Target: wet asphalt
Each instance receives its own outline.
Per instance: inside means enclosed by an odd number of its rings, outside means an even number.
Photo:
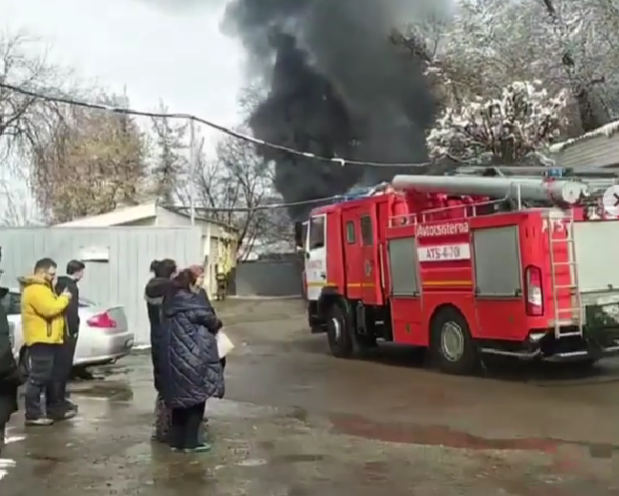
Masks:
[[[0,460],[0,495],[5,496],[32,496],[43,492],[68,496],[95,495],[135,495],[166,496],[192,494],[266,496],[365,496],[384,492],[394,496],[469,495],[576,496],[619,495],[619,362],[606,362],[592,373],[575,372],[554,366],[533,366],[506,362],[492,363],[479,377],[452,377],[437,372],[411,349],[385,347],[362,360],[338,360],[328,355],[325,336],[312,336],[305,328],[301,301],[273,301],[229,302],[219,310],[236,345],[227,368],[227,399],[208,404],[208,435],[214,445],[211,453],[195,455],[178,454],[149,441],[154,400],[149,354],[136,354],[97,372],[98,380],[72,384],[73,400],[81,406],[79,418],[48,428],[23,428],[23,411],[12,418],[7,447]]]

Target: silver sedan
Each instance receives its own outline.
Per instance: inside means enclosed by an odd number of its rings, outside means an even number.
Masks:
[[[129,331],[123,306],[104,307],[98,306],[89,300],[80,298],[79,303],[80,327],[78,340],[73,365],[82,367],[109,364],[131,353],[134,343],[134,333]],[[19,289],[12,288],[0,302],[5,307],[12,330],[13,350],[17,359],[20,355],[22,344],[21,315],[21,295]]]

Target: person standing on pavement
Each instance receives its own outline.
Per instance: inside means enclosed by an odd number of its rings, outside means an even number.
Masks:
[[[67,392],[67,384],[71,375],[78,337],[80,324],[79,309],[79,293],[78,282],[83,278],[85,267],[83,262],[76,260],[72,260],[67,264],[66,271],[66,275],[58,277],[55,289],[57,295],[61,295],[66,289],[71,295],[71,299],[65,311],[65,324],[64,341],[58,357],[57,369],[59,377],[58,386],[58,396],[63,403],[65,409],[77,412],[79,408],[69,400],[69,396]]]
[[[13,354],[12,343],[10,337],[10,326],[4,306],[0,304],[0,455],[5,442],[6,426],[11,416],[18,408],[17,400],[18,396],[18,391],[21,381],[16,362]],[[4,298],[8,292],[8,288],[0,288],[0,301]]]
[[[145,297],[150,326],[151,354],[153,369],[154,386],[158,394],[155,405],[154,426],[151,439],[158,442],[169,443],[168,435],[170,430],[171,420],[171,413],[165,404],[161,393],[160,348],[162,339],[161,316],[161,308],[164,298],[171,291],[172,279],[177,273],[177,266],[175,261],[171,259],[156,260],[151,263],[150,270],[154,276],[148,282],[145,288]]]
[[[216,313],[211,303],[205,288],[204,289],[204,284],[205,272],[203,267],[199,265],[195,264],[190,266],[189,269],[194,275],[197,279],[196,284],[196,290],[199,295],[204,301],[205,305],[209,307],[216,317]],[[226,363],[226,357],[222,357],[220,361],[222,367],[222,371],[226,372],[225,371]],[[218,319],[218,325],[214,332],[215,336],[219,330],[223,327],[223,323]]]
[[[26,416],[26,426],[47,426],[53,424],[55,420],[62,420],[74,417],[76,412],[64,410],[63,399],[58,397],[58,391],[56,386],[57,360],[63,343],[65,322],[64,312],[73,296],[66,288],[60,295],[56,295],[53,284],[56,278],[57,265],[51,258],[44,258],[36,262],[33,275],[18,278],[22,287],[21,306],[21,317],[23,342],[27,349],[29,371],[25,394]],[[44,415],[41,406],[41,397],[44,393],[46,398],[46,414]]]
[[[164,300],[162,310],[162,339],[160,347],[161,392],[166,405],[172,409],[172,421],[171,444],[174,449],[187,453],[210,451],[210,445],[200,442],[200,426],[204,416],[206,400],[211,397],[223,397],[225,390],[224,377],[219,358],[215,333],[220,324],[212,309],[198,293],[197,278],[191,270],[185,269],[174,278],[172,291]]]

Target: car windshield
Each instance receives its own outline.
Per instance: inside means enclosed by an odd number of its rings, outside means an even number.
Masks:
[[[0,302],[4,309],[7,315],[21,315],[21,294],[16,291],[11,291],[5,295]],[[79,298],[79,307],[89,307],[96,306],[94,302],[85,298]]]

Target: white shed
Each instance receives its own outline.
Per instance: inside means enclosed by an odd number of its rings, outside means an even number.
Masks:
[[[53,226],[67,228],[85,228],[123,226],[156,227],[178,227],[191,225],[191,218],[185,209],[159,205],[156,201],[136,205],[121,207],[107,213],[82,218]],[[212,294],[216,286],[216,273],[221,272],[228,274],[235,265],[236,257],[238,234],[234,228],[212,219],[197,214],[195,224],[202,228],[202,248],[203,260],[196,260],[195,264],[203,264],[207,275],[205,282],[207,291]]]

